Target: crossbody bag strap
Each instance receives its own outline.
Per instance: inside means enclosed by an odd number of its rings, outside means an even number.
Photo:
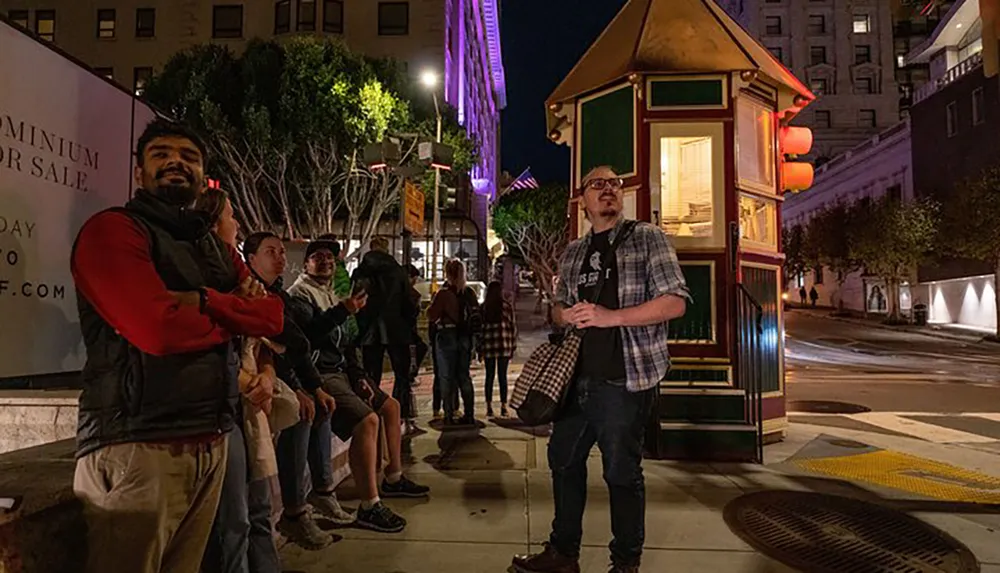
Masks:
[[[620,245],[630,236],[637,225],[637,221],[626,221],[620,233],[615,239],[603,257],[601,271],[593,292],[592,303],[597,304],[599,300],[608,272],[608,267],[612,257]]]

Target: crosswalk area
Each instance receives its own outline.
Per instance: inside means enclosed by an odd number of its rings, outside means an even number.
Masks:
[[[875,411],[851,414],[813,413],[805,412],[789,412],[790,423],[801,423],[850,429],[905,436],[939,444],[960,444],[995,445],[1000,449],[1000,413],[984,412],[955,413],[913,412],[888,412]]]

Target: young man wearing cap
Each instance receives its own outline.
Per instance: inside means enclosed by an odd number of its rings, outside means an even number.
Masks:
[[[323,388],[337,401],[337,408],[331,420],[333,433],[343,440],[351,439],[350,462],[352,473],[363,497],[357,516],[356,525],[372,530],[389,533],[400,532],[407,523],[381,502],[377,480],[378,433],[380,416],[384,421],[390,460],[380,494],[385,497],[425,497],[430,489],[417,484],[403,476],[401,464],[401,428],[399,404],[373,384],[359,362],[355,345],[329,317],[337,309],[340,302],[334,291],[333,278],[340,247],[338,242],[321,240],[310,243],[306,250],[305,271],[289,289],[294,303],[295,322],[302,326],[314,350],[315,363],[323,378]],[[364,303],[367,293],[357,288],[353,298]]]
[[[319,549],[333,542],[333,536],[319,528],[308,509],[309,505],[339,526],[354,523],[354,516],[341,508],[334,492],[331,459],[331,416],[336,410],[336,400],[322,389],[323,380],[313,363],[311,346],[293,311],[296,302],[283,290],[282,277],[286,264],[286,250],[280,238],[269,232],[258,232],[249,236],[243,244],[243,253],[252,271],[268,290],[285,301],[284,332],[269,339],[284,348],[284,352],[275,356],[275,367],[278,377],[294,390],[299,401],[301,422],[281,433],[276,450],[284,515],[278,525],[279,530],[295,543],[308,549]],[[332,324],[341,324],[363,304],[363,300],[349,298],[328,313]],[[308,466],[313,488],[308,496],[303,477]]]

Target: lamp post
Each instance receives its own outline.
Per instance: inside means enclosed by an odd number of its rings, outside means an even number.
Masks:
[[[441,175],[440,168],[435,165],[434,207],[433,218],[433,238],[432,277],[431,289],[432,293],[436,293],[438,289],[438,271],[441,236],[440,225],[440,199],[439,195]],[[442,119],[436,89],[438,81],[438,74],[428,69],[421,74],[421,82],[431,93],[434,105],[436,117],[436,140],[439,145],[442,141]]]

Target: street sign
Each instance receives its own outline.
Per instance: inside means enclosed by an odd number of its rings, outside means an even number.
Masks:
[[[406,181],[404,191],[404,228],[409,231],[415,234],[421,234],[424,230],[424,220],[425,198],[424,193],[417,188],[412,182]]]

